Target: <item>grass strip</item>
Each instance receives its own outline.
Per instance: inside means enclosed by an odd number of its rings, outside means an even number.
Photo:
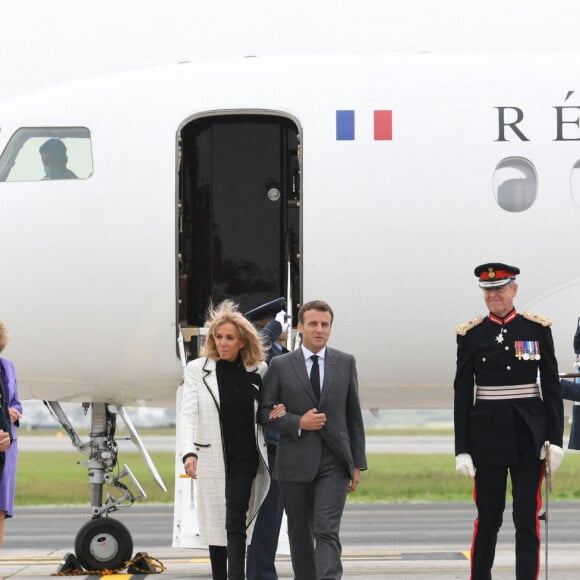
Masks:
[[[361,503],[384,502],[434,502],[471,501],[473,485],[471,480],[456,474],[454,457],[444,455],[368,454],[369,471],[363,472],[358,490],[349,496],[348,501]],[[16,506],[74,504],[90,504],[90,492],[87,468],[78,464],[84,457],[75,452],[35,452],[28,451],[20,453],[18,466],[16,500]],[[148,503],[172,503],[174,495],[174,454],[169,452],[151,453],[152,458],[168,488],[167,494],[158,487],[138,453],[123,453],[119,455],[119,465],[128,464],[134,474],[148,495]],[[568,452],[561,466],[553,478],[553,489],[550,500],[574,500],[580,498],[580,453]],[[117,496],[112,488],[105,486],[105,494],[110,492]],[[123,482],[130,485],[126,477]]]

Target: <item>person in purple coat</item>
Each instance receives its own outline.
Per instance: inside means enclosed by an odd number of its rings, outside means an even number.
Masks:
[[[4,534],[5,520],[13,516],[15,492],[17,458],[18,454],[16,428],[22,415],[22,406],[19,398],[14,367],[12,362],[0,356],[0,383],[4,390],[3,394],[8,406],[12,443],[5,453],[5,462],[3,475],[0,479],[0,547],[2,546]],[[5,326],[0,320],[0,353],[3,351],[8,341],[9,336]]]

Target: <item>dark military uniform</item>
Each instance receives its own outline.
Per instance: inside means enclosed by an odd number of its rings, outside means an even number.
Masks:
[[[561,379],[561,386],[564,399],[576,402],[572,407],[572,419],[569,439],[568,444],[568,449],[580,450],[580,383],[578,377],[572,381]],[[573,343],[574,351],[577,359],[580,359],[580,319],[579,317],[577,329],[574,336]]]
[[[525,313],[521,315],[513,310],[501,319],[490,313],[488,317],[479,317],[457,328],[457,365],[454,389],[455,455],[466,453],[471,455],[476,469],[474,497],[479,512],[475,522],[471,554],[472,580],[490,580],[495,551],[495,547],[505,505],[507,474],[509,469],[513,490],[513,517],[516,529],[516,579],[521,580],[536,580],[539,574],[540,530],[537,514],[541,505],[541,487],[545,468],[539,456],[545,440],[561,448],[563,435],[563,404],[549,319]]]
[[[580,450],[580,405],[576,404],[572,407],[572,421],[568,444],[568,449]],[[573,401],[576,403],[580,402],[580,383],[578,382],[561,379],[562,394],[564,399]]]
[[[267,496],[258,514],[251,541],[247,550],[247,557],[246,576],[248,580],[277,580],[278,576],[275,565],[275,558],[278,546],[278,541],[283,515],[283,507],[280,495],[279,481],[272,478]],[[260,332],[265,351],[267,365],[271,359],[288,351],[275,342],[282,332],[282,325],[274,319],[277,313],[285,308],[285,299],[281,297],[259,306],[245,313],[246,318],[253,322],[272,318]],[[280,434],[264,426],[264,439],[267,446],[268,462],[271,473],[275,465],[277,446],[280,438]]]

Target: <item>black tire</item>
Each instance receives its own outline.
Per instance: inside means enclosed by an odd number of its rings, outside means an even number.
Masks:
[[[133,543],[131,535],[127,528],[118,520],[100,517],[91,520],[82,527],[77,534],[75,542],[75,550],[77,559],[86,570],[114,570],[124,567],[125,563],[131,559],[133,548]]]

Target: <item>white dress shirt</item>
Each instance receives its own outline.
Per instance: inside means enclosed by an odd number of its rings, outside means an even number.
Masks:
[[[313,363],[311,356],[315,354],[319,357],[318,360],[320,379],[320,386],[321,394],[323,389],[324,379],[324,363],[325,357],[326,347],[324,347],[317,353],[313,353],[307,349],[304,345],[300,345],[305,358],[307,373],[310,378],[310,375]]]

